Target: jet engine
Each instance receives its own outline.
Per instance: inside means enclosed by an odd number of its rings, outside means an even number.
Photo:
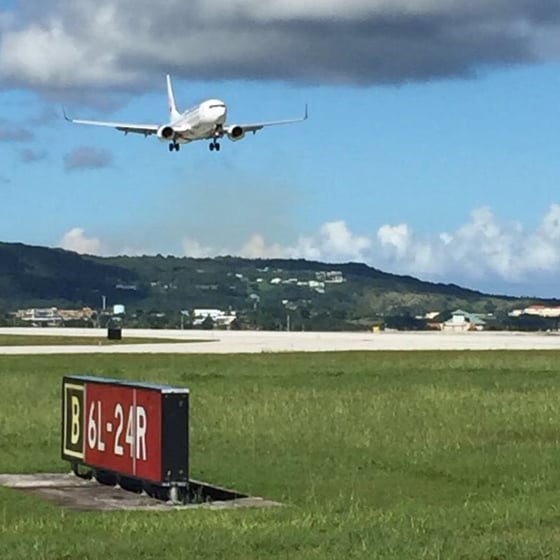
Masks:
[[[167,125],[163,125],[158,129],[157,134],[158,138],[161,140],[166,141],[171,140],[174,138],[175,132],[173,128],[171,126]]]
[[[236,141],[240,140],[245,136],[245,132],[243,128],[239,125],[235,125],[228,128],[227,133],[228,138],[232,141]]]

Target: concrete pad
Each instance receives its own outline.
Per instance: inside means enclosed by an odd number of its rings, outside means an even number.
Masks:
[[[108,486],[92,480],[86,480],[78,477],[73,474],[55,473],[42,473],[40,474],[0,474],[0,486],[11,488],[47,500],[67,509],[78,511],[105,511],[128,510],[171,511],[177,510],[201,508],[212,509],[224,509],[254,507],[272,507],[281,505],[280,503],[258,497],[242,495],[234,491],[230,491],[197,481],[192,481],[192,484],[208,489],[215,488],[217,496],[223,497],[229,492],[240,497],[229,500],[219,499],[201,503],[183,504],[178,505],[171,502],[158,500],[149,496],[145,493],[137,493],[125,490],[118,486]]]

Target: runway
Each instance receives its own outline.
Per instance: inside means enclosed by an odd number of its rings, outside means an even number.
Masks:
[[[114,345],[38,346],[0,346],[0,355],[53,354],[134,354],[142,353],[159,354],[219,354],[348,351],[370,351],[393,350],[397,351],[430,350],[560,350],[560,333],[469,332],[465,333],[425,332],[382,332],[378,333],[360,332],[291,332],[235,331],[122,329],[123,343]],[[88,336],[105,339],[106,329],[40,328],[0,328],[0,334]],[[190,342],[143,344],[126,344],[126,339],[135,337],[161,338],[182,340]]]

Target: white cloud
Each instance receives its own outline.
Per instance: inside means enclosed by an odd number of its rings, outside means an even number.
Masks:
[[[560,204],[552,204],[534,231],[528,231],[515,222],[500,221],[489,208],[483,207],[472,211],[467,222],[451,232],[434,232],[429,235],[417,235],[408,224],[384,224],[369,236],[353,232],[344,221],[333,221],[324,223],[314,235],[301,236],[292,243],[282,244],[266,239],[261,233],[255,233],[239,245],[213,245],[192,237],[185,237],[182,241],[183,256],[200,258],[228,255],[250,258],[302,258],[333,263],[353,261],[362,262],[387,272],[410,275],[425,280],[457,284],[474,289],[485,290],[489,286],[503,293],[521,293],[538,295],[540,285],[548,291],[556,285],[560,270]],[[60,246],[77,252],[97,254],[150,254],[140,248],[117,251],[109,250],[111,243],[87,237],[82,228],[75,228],[64,235]],[[560,296],[560,284],[557,292],[551,295]]]
[[[216,250],[209,246],[202,244],[196,240],[189,238],[185,238],[182,242],[183,256],[187,257],[196,258],[213,257],[219,254]]]
[[[99,239],[87,237],[83,228],[74,228],[64,234],[59,244],[64,249],[82,254],[100,255],[102,252],[102,243]]]
[[[546,279],[550,280],[550,273],[560,273],[560,205],[553,204],[534,232],[527,231],[517,222],[501,222],[488,207],[472,210],[469,221],[452,232],[444,232],[423,238],[415,235],[405,226],[399,226],[401,235],[395,235],[395,228],[384,226],[379,230],[379,236],[387,249],[388,240],[392,242],[392,251],[382,264],[392,270],[427,278],[437,278],[471,285],[479,282],[497,279],[504,283],[517,284],[535,282]],[[380,257],[373,252],[369,259]]]
[[[389,247],[396,252],[396,254],[400,257],[404,256],[409,249],[410,241],[410,232],[409,227],[405,224],[401,224],[396,226],[384,225],[379,228],[377,235],[378,239],[382,246]]]
[[[262,235],[255,234],[242,246],[239,255],[248,258],[283,258],[287,257],[287,250],[278,244],[267,245]]]
[[[319,246],[321,253],[325,253],[329,254],[331,259],[359,260],[363,260],[365,252],[370,246],[371,242],[368,238],[354,235],[348,228],[344,221],[335,221],[326,223],[320,228],[320,235]]]
[[[451,232],[436,232],[426,236],[416,235],[408,224],[383,224],[374,234],[367,236],[354,234],[343,220],[324,223],[315,235],[301,237],[292,245],[284,246],[268,242],[257,233],[241,248],[229,247],[221,251],[214,249],[207,255],[230,254],[254,258],[263,257],[303,258],[331,262],[361,261],[387,272],[410,275],[426,280],[450,282],[477,289],[485,285],[526,286],[526,293],[533,293],[539,283],[550,285],[560,272],[560,204],[553,204],[533,232],[527,231],[516,222],[501,222],[488,207],[483,207],[472,211],[467,222]]]
[[[538,232],[539,235],[555,241],[560,240],[560,204],[553,204],[543,219]]]
[[[288,245],[284,246],[278,243],[268,243],[262,234],[256,233],[250,236],[248,240],[239,247],[216,247],[207,245],[191,238],[183,238],[182,245],[185,256],[194,257],[210,257],[220,255],[231,255],[249,258],[304,258],[310,260],[318,260],[327,257],[331,260],[363,260],[366,250],[372,242],[365,237],[357,236],[351,233],[344,221],[335,221],[323,224],[316,237],[300,237],[294,245]]]

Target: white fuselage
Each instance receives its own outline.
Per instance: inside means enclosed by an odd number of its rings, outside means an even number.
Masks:
[[[176,142],[181,143],[187,143],[194,140],[209,139],[221,136],[221,128],[225,123],[227,115],[227,108],[224,102],[218,99],[209,99],[192,108],[186,110],[175,120],[169,124],[173,129],[175,133]]]

